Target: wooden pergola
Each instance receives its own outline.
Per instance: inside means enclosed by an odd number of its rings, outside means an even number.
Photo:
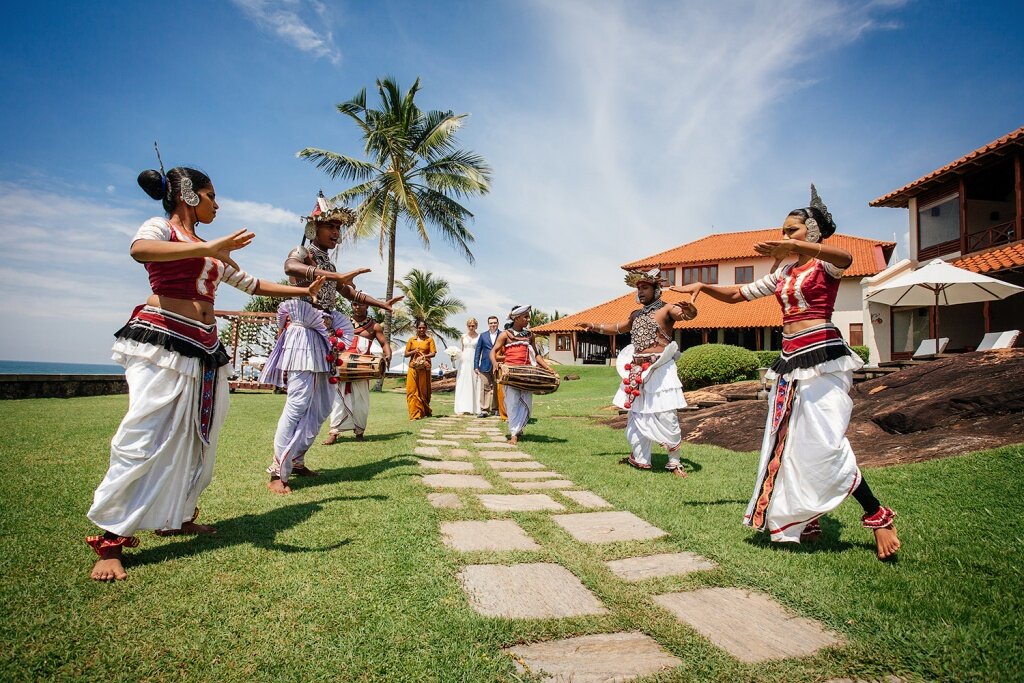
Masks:
[[[241,370],[238,360],[238,350],[240,330],[243,324],[266,325],[277,325],[277,313],[270,313],[243,311],[232,311],[214,310],[215,316],[229,322],[231,326],[232,347],[231,360],[232,367]],[[271,390],[275,387],[244,379],[232,380],[230,384],[231,391],[241,388],[246,389],[266,389]],[[249,361],[243,360],[241,366],[247,365]]]

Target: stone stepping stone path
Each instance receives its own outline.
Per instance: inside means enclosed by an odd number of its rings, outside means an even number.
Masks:
[[[441,524],[442,541],[446,546],[462,552],[485,551],[539,550],[542,548],[513,520],[487,520],[485,521],[465,521],[445,522]]]
[[[540,470],[545,468],[544,464],[531,460],[520,460],[516,461],[502,460],[491,460],[486,463],[496,470]]]
[[[457,509],[461,509],[465,507],[461,499],[458,494],[450,493],[427,493],[428,501],[434,508]]]
[[[558,491],[564,496],[572,500],[583,507],[592,508],[603,508],[614,507],[595,493],[589,491],[571,490],[569,491]],[[491,463],[492,467],[495,464]]]
[[[750,663],[810,655],[823,648],[842,645],[844,641],[841,636],[826,629],[818,622],[794,615],[766,595],[736,588],[707,588],[698,590],[654,596],[653,600],[719,647],[724,649],[741,662]]]
[[[510,566],[496,565],[468,565],[459,572],[458,577],[473,609],[483,616],[519,619],[554,618],[587,615],[605,614],[609,611],[582,583],[577,577],[560,565],[548,563],[524,563]]]
[[[460,472],[475,471],[474,464],[464,461],[447,461],[419,460],[420,466],[426,469],[437,470],[452,472]]]
[[[456,418],[441,418],[431,422],[432,429],[420,429],[415,454],[441,459],[419,461],[421,468],[438,472],[420,476],[426,486],[436,489],[494,490],[495,484],[476,472],[473,457],[482,460],[497,474],[499,490],[553,490],[577,507],[599,511],[573,512],[546,493],[511,493],[489,492],[472,494],[487,513],[546,513],[577,542],[589,544],[653,540],[669,534],[628,511],[619,510],[592,491],[574,490],[575,484],[507,442],[501,429]],[[707,588],[652,596],[654,603],[744,664],[811,655],[824,648],[844,646],[844,638],[813,620],[794,615],[765,594],[734,588]],[[546,619],[606,614],[610,611],[572,572],[557,563],[467,564],[456,575],[471,608],[483,616],[512,619]],[[504,648],[520,672],[546,680],[572,682],[624,681],[674,668],[683,663],[650,636],[639,632],[619,632],[568,638]],[[441,521],[440,534],[443,545],[459,553],[480,552],[540,551],[545,549],[513,519]],[[690,552],[671,552],[604,561],[606,568],[620,580],[631,583],[716,569],[717,563]],[[429,503],[437,509],[466,509],[465,500],[457,493],[439,491],[427,493]],[[892,676],[886,683],[900,681]]]
[[[683,661],[667,652],[651,637],[639,632],[591,635],[506,648],[504,651],[513,657],[518,673],[538,675],[549,681],[581,683],[604,683],[610,681],[626,681],[638,676],[652,674],[679,666]]]
[[[561,511],[565,510],[564,506],[545,494],[478,494],[477,496],[481,503],[486,509],[497,512]]]
[[[551,518],[577,540],[586,543],[604,543],[620,541],[631,541],[653,539],[668,535],[666,532],[652,525],[630,512],[623,511],[597,512],[557,515]]]
[[[513,488],[520,490],[558,489],[574,486],[572,481],[561,479],[556,480],[534,481],[525,481],[509,482]]]
[[[679,552],[609,561],[605,563],[612,572],[624,580],[630,582],[640,581],[650,578],[684,575],[695,571],[710,570],[719,567],[716,563],[693,553]]]
[[[520,480],[539,479],[548,479],[561,476],[559,473],[550,471],[510,470],[512,471],[499,471],[498,475],[506,479],[516,479]]]
[[[479,456],[486,460],[532,460],[531,456],[525,453],[517,451],[489,451],[485,450],[479,452]]]
[[[483,477],[479,475],[455,474],[429,474],[422,477],[425,484],[435,488],[454,488],[477,489],[490,489],[494,486]]]

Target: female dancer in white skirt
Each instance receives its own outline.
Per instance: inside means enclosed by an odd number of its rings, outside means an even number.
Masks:
[[[213,222],[218,206],[210,177],[192,168],[177,167],[164,174],[162,169],[144,171],[137,180],[149,196],[162,202],[167,216],[152,218],[140,226],[129,251],[135,260],[145,264],[153,292],[145,304],[136,308],[127,324],[117,332],[112,358],[124,367],[129,389],[129,409],[112,441],[109,468],[95,495],[88,517],[104,532],[86,540],[99,556],[91,578],[103,581],[127,578],[122,561],[122,547],[137,547],[136,530],[156,530],[158,534],[213,534],[213,527],[196,524],[198,498],[212,478],[218,435],[228,408],[227,365],[230,360],[218,340],[213,306],[215,290],[222,281],[250,294],[274,296],[316,296],[324,282],[322,278],[305,287],[290,287],[256,279],[239,269],[230,252],[247,246],[255,235],[244,229],[210,242],[197,237],[196,226]]]
[[[874,532],[879,560],[894,556],[900,544],[893,522],[896,513],[879,503],[864,480],[845,434],[853,409],[848,393],[852,384],[852,373],[864,363],[852,352],[831,320],[842,273],[852,264],[852,256],[844,250],[823,245],[821,241],[835,232],[835,223],[811,185],[811,206],[791,211],[782,227],[783,239],[759,243],[753,248],[760,254],[775,258],[771,274],[743,286],[721,286],[696,283],[671,289],[696,297],[701,291],[725,303],[736,303],[774,294],[783,308],[783,350],[766,377],[773,383],[756,484],[743,523],[770,534],[772,541],[799,542],[820,537],[819,519],[852,494],[864,509],[863,525]],[[782,259],[795,254],[797,261],[779,269]]]

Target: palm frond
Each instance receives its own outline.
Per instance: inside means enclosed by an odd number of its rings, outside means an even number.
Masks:
[[[347,180],[358,181],[366,181],[381,171],[375,164],[325,150],[314,148],[306,148],[297,152],[297,157],[315,163],[318,169],[325,171],[333,179],[341,177]]]

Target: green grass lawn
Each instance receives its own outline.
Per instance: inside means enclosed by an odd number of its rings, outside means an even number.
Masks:
[[[1,679],[444,681],[521,680],[500,648],[522,642],[620,630],[643,630],[684,661],[678,669],[648,680],[709,681],[818,681],[833,677],[869,678],[895,674],[913,680],[1022,680],[1022,602],[1024,447],[1018,446],[926,463],[867,471],[873,490],[895,510],[904,548],[893,565],[874,560],[870,533],[859,526],[859,507],[851,500],[823,521],[824,539],[815,551],[772,546],[739,523],[755,474],[756,455],[703,446],[685,448],[692,475],[683,482],[660,471],[641,473],[616,463],[627,452],[622,434],[596,423],[589,416],[604,414],[617,379],[610,369],[585,367],[556,393],[535,399],[536,422],[529,426],[521,449],[622,509],[631,511],[671,534],[655,541],[590,546],[576,542],[544,513],[510,514],[543,547],[539,551],[461,556],[440,544],[439,520],[484,518],[486,512],[467,495],[462,511],[430,508],[413,459],[414,430],[433,423],[407,421],[404,394],[375,394],[367,442],[313,447],[306,461],[323,476],[296,482],[292,496],[271,496],[264,487],[282,395],[236,394],[221,439],[215,479],[201,500],[202,522],[218,526],[216,537],[163,539],[146,532],[130,556],[128,581],[107,585],[87,580],[94,556],[82,539],[94,531],[84,515],[107,465],[109,441],[128,403],[125,396],[15,401],[0,403],[0,453],[8,464],[0,523],[4,539]],[[802,659],[754,665],[741,664],[654,605],[651,595],[704,586],[734,586],[764,591],[799,614],[819,620],[848,639],[847,646]],[[470,609],[454,575],[467,562],[557,561],[579,576],[610,610],[605,616],[516,621],[482,618]],[[626,585],[604,568],[603,560],[674,549],[696,552],[718,562],[719,570]],[[435,414],[451,414],[452,395],[434,396]],[[479,468],[499,488],[509,485],[486,468]]]

